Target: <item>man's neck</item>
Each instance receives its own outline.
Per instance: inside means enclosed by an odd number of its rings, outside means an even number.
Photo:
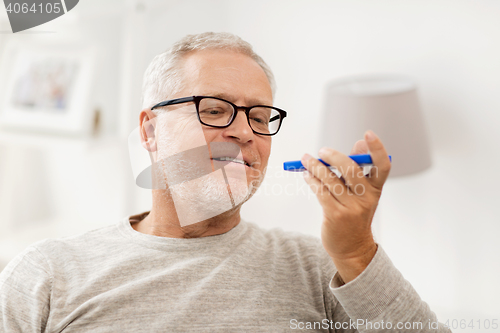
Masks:
[[[174,238],[196,238],[222,234],[227,232],[239,224],[240,220],[240,207],[203,221],[184,226],[181,226],[174,206],[172,201],[165,197],[165,193],[156,193],[153,197],[153,203],[151,211],[142,221],[132,224],[132,227],[139,232],[156,236]]]

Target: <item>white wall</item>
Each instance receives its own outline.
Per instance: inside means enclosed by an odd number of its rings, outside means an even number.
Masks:
[[[317,154],[319,134],[317,130],[321,115],[324,84],[330,80],[347,75],[367,73],[398,73],[410,75],[417,80],[433,148],[433,167],[422,174],[388,181],[379,209],[380,242],[403,273],[442,319],[494,319],[500,311],[496,297],[500,291],[496,283],[500,278],[498,259],[500,245],[495,239],[500,229],[496,209],[500,179],[494,171],[500,160],[495,154],[498,150],[500,117],[500,101],[497,96],[500,85],[500,3],[496,1],[280,1],[276,0],[200,1],[145,2],[145,11],[133,12],[134,2],[130,1],[122,18],[108,11],[112,24],[105,24],[100,17],[91,19],[102,24],[92,29],[82,16],[75,27],[84,36],[89,34],[118,61],[117,67],[99,76],[109,83],[101,86],[100,96],[107,119],[118,119],[120,126],[116,128],[108,122],[106,132],[118,136],[133,128],[140,105],[139,94],[141,75],[151,58],[183,35],[211,30],[234,32],[249,41],[274,70],[279,85],[275,104],[290,112],[280,133],[274,140],[268,176],[263,188],[243,209],[243,217],[267,228],[278,227],[318,235],[321,222],[321,208],[305,187],[300,175],[282,173],[280,169],[283,161],[300,158],[303,153]],[[80,194],[61,195],[72,192],[72,188],[62,186],[64,176],[51,177],[56,193],[54,203],[59,216],[68,216],[89,207],[82,219],[100,218],[93,226],[111,223],[113,218],[147,209],[150,202],[149,193],[123,184],[130,174],[125,155],[108,156],[104,151],[98,159],[92,151],[80,154],[80,166],[73,173],[87,177],[104,167],[109,169],[100,180],[81,185]],[[87,0],[77,5],[89,13],[94,12],[103,1]],[[106,98],[108,94],[120,100],[120,111]],[[131,194],[127,200],[119,197],[124,190]],[[100,204],[96,204],[92,196],[99,192]],[[74,226],[67,228],[66,233],[81,230]],[[117,176],[111,170],[123,170]]]

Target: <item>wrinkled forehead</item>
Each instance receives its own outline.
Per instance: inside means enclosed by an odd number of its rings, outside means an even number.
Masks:
[[[227,50],[217,50],[209,50],[195,51],[185,55],[181,64],[182,76],[182,89],[177,93],[175,97],[180,97],[198,95],[221,97],[235,103],[246,105],[264,104],[268,105],[272,105],[272,90],[268,79],[264,71],[257,62],[247,55],[238,52]]]

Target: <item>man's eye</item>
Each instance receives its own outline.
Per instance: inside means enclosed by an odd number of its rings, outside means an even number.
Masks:
[[[252,120],[258,123],[263,124],[267,124],[267,120],[263,118],[255,117],[253,118],[252,119]]]
[[[225,111],[224,110],[216,109],[206,109],[199,112],[205,115],[220,115],[225,113]]]

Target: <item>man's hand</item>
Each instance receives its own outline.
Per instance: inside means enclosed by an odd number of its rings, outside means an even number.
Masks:
[[[374,166],[368,176],[363,176],[363,170],[349,157],[339,152],[329,148],[322,148],[319,152],[319,156],[322,160],[335,167],[342,174],[342,178],[338,177],[322,163],[307,154],[303,156],[302,163],[307,170],[304,176],[306,181],[316,195],[323,209],[324,220],[323,220],[321,236],[323,245],[335,264],[341,277],[346,283],[356,278],[369,264],[376,252],[377,248],[371,229],[372,220],[385,182],[388,176],[391,166],[388,155],[380,139],[371,131],[366,131],[364,140],[360,140],[354,145],[351,154],[361,154],[370,152]]]

